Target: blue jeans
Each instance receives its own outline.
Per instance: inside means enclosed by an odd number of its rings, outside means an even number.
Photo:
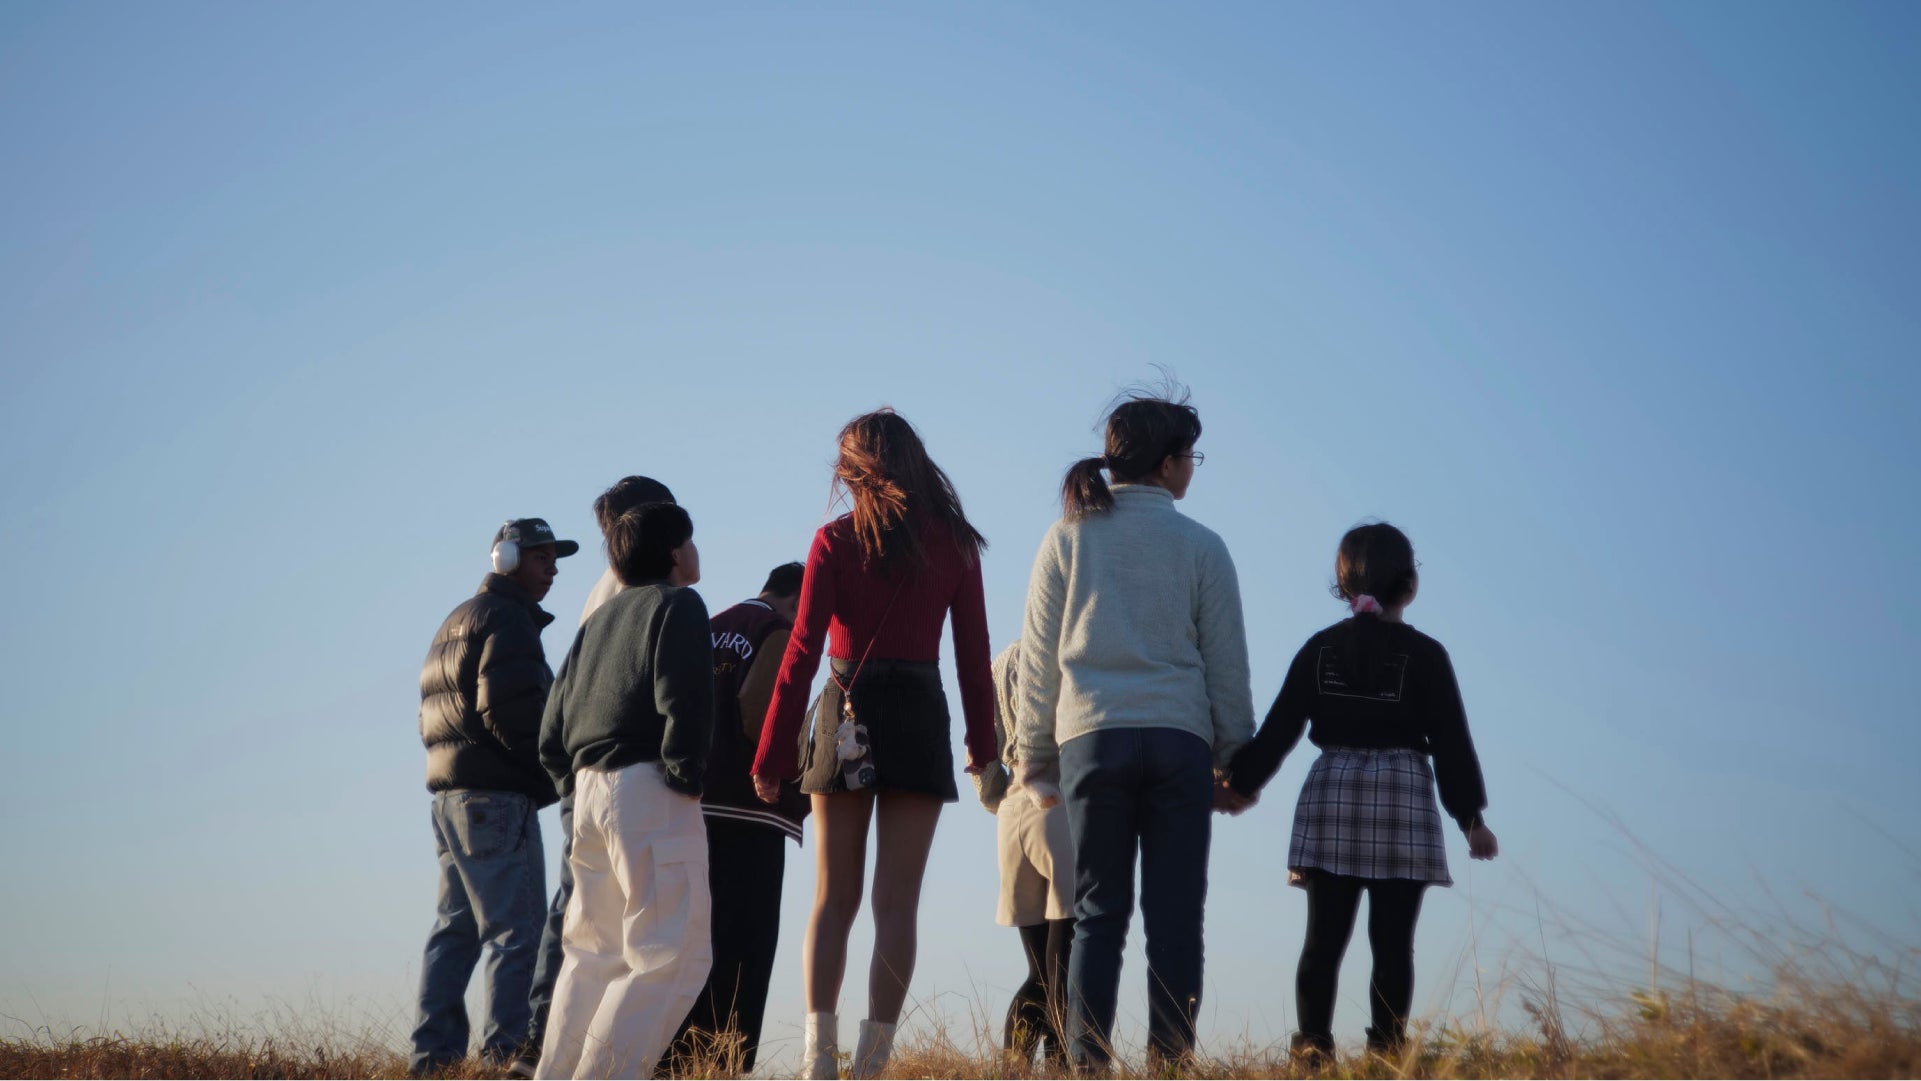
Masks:
[[[1193,1049],[1195,1017],[1202,991],[1204,911],[1211,826],[1213,776],[1210,747],[1193,733],[1167,728],[1101,729],[1068,741],[1060,749],[1062,788],[1075,850],[1075,934],[1068,974],[1068,1039],[1070,1055],[1078,1068],[1103,1068],[1110,1062],[1122,956],[1133,907],[1136,853],[1141,867],[1140,900],[1147,943],[1150,1056],[1175,1059]]]
[[[420,983],[418,1020],[412,1035],[411,1072],[432,1072],[467,1056],[470,1031],[465,1002],[466,988],[485,946],[487,956],[486,1019],[482,1052],[502,1060],[514,1054],[526,1036],[529,1018],[528,995],[541,929],[545,869],[535,803],[525,795],[506,791],[452,790],[434,794],[432,818],[440,871],[437,920],[425,948]]]
[[[556,983],[563,960],[562,933],[565,913],[574,889],[574,880],[570,861],[573,843],[574,800],[570,793],[558,805],[563,842],[558,885],[547,912],[529,997],[531,1021],[524,1055],[537,1061],[543,1041]]]

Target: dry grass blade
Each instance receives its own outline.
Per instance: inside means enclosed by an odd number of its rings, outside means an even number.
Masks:
[[[1612,1012],[1586,1007],[1590,1029],[1577,1038],[1563,1028],[1549,980],[1541,980],[1529,1010],[1537,1031],[1500,1033],[1446,1023],[1419,1026],[1404,1052],[1390,1057],[1349,1053],[1323,1073],[1307,1072],[1278,1049],[1247,1046],[1164,1070],[1148,1072],[1137,1063],[1124,1064],[1118,1076],[1129,1078],[1237,1078],[1282,1077],[1369,1078],[1674,1078],[1921,1077],[1921,1001],[1853,984],[1814,983],[1790,974],[1764,999],[1696,985],[1665,993],[1635,993],[1614,998]],[[401,1076],[405,1061],[397,1051],[362,1040],[311,1041],[244,1035],[233,1028],[187,1035],[158,1028],[146,1034],[58,1035],[44,1028],[0,1041],[0,1078],[365,1078]],[[1005,1055],[974,1009],[977,1032],[958,1041],[941,1024],[904,1038],[887,1076],[924,1078],[1050,1078],[1062,1075]],[[730,1048],[717,1048],[712,1056],[681,1065],[683,1077],[732,1077]],[[497,1066],[472,1058],[444,1076],[458,1078],[500,1077]]]

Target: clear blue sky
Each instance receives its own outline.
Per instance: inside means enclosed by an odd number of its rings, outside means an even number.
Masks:
[[[596,573],[590,500],[626,472],[665,478],[694,514],[712,607],[746,597],[824,521],[833,433],[850,415],[890,402],[918,425],[983,531],[993,644],[1015,635],[1029,565],[1068,462],[1098,447],[1097,411],[1119,386],[1167,363],[1194,388],[1208,459],[1183,509],[1223,534],[1239,563],[1261,705],[1301,639],[1341,613],[1325,593],[1339,533],[1371,516],[1406,527],[1425,564],[1412,620],[1451,648],[1483,755],[1503,860],[1471,867],[1455,843],[1456,889],[1431,896],[1419,939],[1419,1009],[1472,1012],[1473,971],[1619,944],[1631,969],[1658,904],[1664,949],[1705,926],[1636,856],[1643,843],[1746,918],[1821,919],[1806,890],[1910,946],[1921,941],[1917,705],[1917,434],[1921,424],[1921,10],[1907,3],[1701,5],[465,6],[7,5],[0,10],[0,463],[13,570],[0,639],[7,783],[0,787],[0,1013],[34,1024],[126,1022],[272,1004],[403,1034],[435,881],[416,722],[418,666],[439,619],[478,584],[499,521],[538,514],[588,544],[549,597],[556,655]],[[1250,815],[1216,822],[1204,1029],[1213,1046],[1286,1037],[1304,903],[1280,868],[1302,752]],[[1014,933],[993,926],[992,819],[967,802],[944,818],[930,876],[916,993],[929,1015],[1001,1011],[1021,969]],[[768,1040],[794,1040],[811,848],[791,855]],[[1356,945],[1343,985],[1342,1034],[1359,1036],[1366,950]],[[1125,1039],[1137,1039],[1145,1007],[1137,932],[1126,977]],[[842,1011],[861,1016],[858,963]]]

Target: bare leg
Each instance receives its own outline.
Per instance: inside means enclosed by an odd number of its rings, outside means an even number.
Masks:
[[[848,938],[863,895],[867,840],[875,799],[872,789],[810,796],[817,837],[817,873],[816,896],[803,945],[803,979],[808,1012],[836,1013],[839,993],[844,976]]]
[[[897,1024],[915,966],[917,951],[917,919],[922,881],[942,803],[938,796],[885,790],[878,797],[878,821],[874,887],[870,903],[875,925],[875,945],[869,980],[869,1019],[884,1024]]]

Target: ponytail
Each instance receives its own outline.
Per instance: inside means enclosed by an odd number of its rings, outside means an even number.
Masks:
[[[1132,483],[1155,472],[1169,456],[1190,452],[1202,433],[1198,411],[1188,403],[1187,391],[1169,377],[1160,388],[1142,388],[1126,392],[1106,417],[1105,455],[1079,460],[1068,470],[1062,485],[1063,516],[1070,521],[1111,510],[1115,499],[1101,473],[1104,468],[1116,484]]]
[[[1063,517],[1073,520],[1110,510],[1114,504],[1112,493],[1102,475],[1105,459],[1097,457],[1080,460],[1068,469],[1062,485]]]

